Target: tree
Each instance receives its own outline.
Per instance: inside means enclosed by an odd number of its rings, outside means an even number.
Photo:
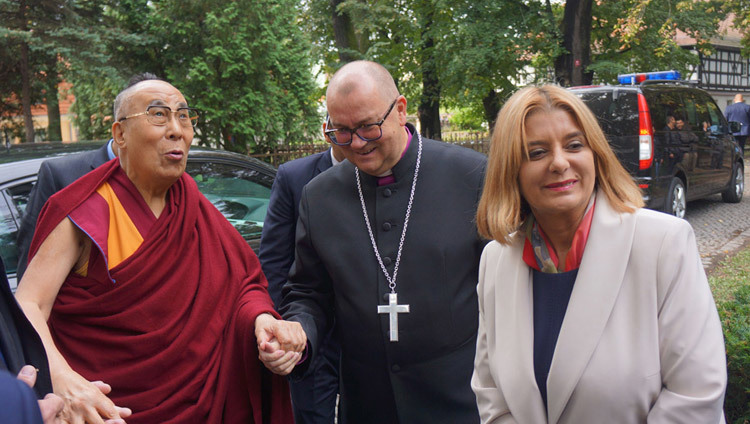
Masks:
[[[480,114],[492,129],[503,100],[513,92],[517,86],[525,83],[527,79],[533,77],[533,66],[542,67],[541,62],[558,54],[556,27],[550,27],[543,3],[522,1],[464,0],[454,2],[454,28],[442,43],[440,57],[450,58],[443,68],[443,92],[447,98],[446,103],[454,108],[469,105]]]
[[[562,23],[563,36],[562,41],[563,52],[557,58],[555,65],[556,77],[558,83],[565,86],[576,85],[590,85],[593,78],[593,72],[588,69],[590,62],[590,48],[592,21],[592,10],[593,0],[567,0],[565,5]]]
[[[77,27],[70,27],[61,36],[78,41],[74,44],[67,44],[61,50],[61,55],[67,59],[64,71],[66,80],[71,83],[76,100],[73,106],[81,138],[89,141],[110,138],[113,115],[112,107],[115,97],[132,76],[144,72],[150,72],[165,78],[164,63],[160,55],[163,42],[148,31],[153,27],[154,11],[148,0],[113,0],[104,3],[100,2],[79,3],[78,15],[79,19]]]
[[[416,103],[422,135],[440,139],[440,120],[439,116],[440,98],[440,62],[437,48],[448,26],[451,9],[445,0],[392,1],[386,0],[345,0],[333,1],[322,9],[321,2],[310,1],[306,3],[306,16],[310,16],[308,24],[316,44],[318,56],[323,62],[327,73],[334,73],[347,59],[365,59],[377,62],[389,69],[401,93],[410,99],[419,99],[407,105],[413,111]],[[324,18],[315,18],[321,10],[328,10]],[[352,32],[343,26],[347,21],[352,23]],[[349,34],[344,38],[340,34]],[[336,19],[329,20],[329,16]]]
[[[99,38],[86,37],[89,32],[86,27],[92,23],[83,17],[93,9],[100,11],[101,7],[94,2],[66,0],[0,0],[0,22],[4,22],[0,29],[0,45],[8,52],[7,61],[3,61],[3,71],[12,70],[18,73],[18,79],[10,79],[8,85],[2,84],[0,90],[0,102],[13,104],[15,98],[20,100],[20,110],[24,117],[26,142],[34,141],[34,129],[31,114],[31,105],[46,102],[49,123],[45,138],[52,141],[61,140],[58,84],[60,83],[60,75],[68,70],[71,63],[86,61],[88,52],[100,45]],[[13,109],[10,105],[3,109]]]
[[[299,29],[297,2],[293,0],[245,0],[233,2],[213,1],[199,1],[189,2],[168,0],[155,5],[152,35],[163,42],[160,56],[164,63],[166,75],[183,93],[191,104],[203,112],[202,122],[199,127],[199,137],[202,143],[215,145],[237,152],[264,152],[282,143],[292,143],[310,139],[319,132],[320,121],[308,53],[311,45]],[[175,26],[177,20],[181,25]]]
[[[750,7],[747,0],[727,0],[724,4],[724,10],[728,13],[732,13],[732,20],[734,28],[739,29],[742,34],[742,55],[746,57],[750,56],[750,31],[747,30],[750,28]]]
[[[32,94],[33,72],[29,44],[32,38],[28,25],[30,18],[30,7],[25,0],[14,1],[3,0],[0,4],[0,16],[4,23],[0,30],[3,36],[3,48],[10,52],[11,65],[7,68],[18,70],[20,86],[5,88],[9,90],[3,93],[1,101],[5,102],[9,99],[15,98],[20,99],[20,110],[24,116],[25,142],[34,142],[34,130],[31,110],[32,102]]]
[[[348,63],[360,59],[369,47],[369,34],[362,31],[355,31],[354,25],[350,16],[346,13],[339,10],[339,5],[344,4],[344,0],[330,0],[330,8],[324,11],[330,13],[335,43],[338,51],[338,58],[341,63]],[[365,3],[361,0],[360,3]]]
[[[617,74],[632,71],[668,69],[677,69],[685,72],[700,60],[697,56],[677,45],[674,40],[678,29],[697,39],[699,49],[710,50],[709,38],[717,34],[719,22],[726,17],[726,10],[721,0],[692,1],[652,0],[648,1],[628,0],[613,2],[598,0],[591,5],[591,12],[587,10],[589,0],[567,1],[560,31],[565,35],[559,40],[564,52],[556,61],[556,78],[563,84],[582,85],[597,81],[612,82]],[[586,34],[585,28],[591,28],[590,42],[585,42]],[[548,8],[548,15],[554,20],[552,9]],[[589,15],[592,21],[586,25]]]

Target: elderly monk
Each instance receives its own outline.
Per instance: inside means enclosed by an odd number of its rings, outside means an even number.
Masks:
[[[65,418],[70,421],[100,423],[103,419],[125,417],[115,404],[132,408],[128,423],[292,422],[287,382],[264,374],[253,333],[257,320],[265,330],[258,330],[258,343],[286,350],[286,360],[296,360],[304,346],[302,329],[277,320],[257,258],[238,232],[202,194],[184,170],[197,116],[178,89],[162,80],[145,80],[125,89],[115,100],[116,121],[111,128],[120,156],[91,172],[50,198],[42,211],[30,251],[30,264],[17,292],[18,301],[41,336],[48,354],[54,391],[66,401]],[[108,399],[91,382],[101,379],[113,387]]]

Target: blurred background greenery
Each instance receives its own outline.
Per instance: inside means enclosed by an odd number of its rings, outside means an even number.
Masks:
[[[685,74],[700,61],[695,51],[711,52],[711,38],[719,34],[721,22],[732,16],[736,28],[747,28],[750,14],[745,0],[625,0],[621,1],[579,0],[565,2],[546,0],[93,0],[0,0],[0,125],[6,135],[24,141],[61,140],[60,100],[73,99],[70,113],[82,141],[109,138],[112,99],[133,74],[149,71],[170,81],[181,90],[192,105],[203,111],[196,139],[206,145],[244,153],[263,153],[284,145],[320,141],[320,124],[324,116],[323,95],[327,78],[345,62],[360,59],[375,60],[389,68],[409,102],[409,110],[423,135],[440,139],[444,128],[459,131],[489,129],[503,101],[517,86],[552,80],[568,86],[614,81],[616,73],[676,68]],[[35,104],[47,109],[49,118],[46,126],[33,128],[30,117]],[[696,40],[692,49],[681,48],[674,39],[678,31]]]

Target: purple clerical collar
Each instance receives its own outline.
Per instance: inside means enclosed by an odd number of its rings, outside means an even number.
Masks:
[[[391,171],[391,174],[382,177],[378,177],[377,181],[377,185],[380,186],[391,184],[395,182],[395,178]],[[412,134],[407,127],[404,127],[406,132],[408,136],[407,141],[405,148],[402,153],[401,158],[403,158],[407,151],[410,145],[412,138]]]

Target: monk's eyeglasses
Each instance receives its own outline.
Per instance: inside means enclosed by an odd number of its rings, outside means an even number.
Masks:
[[[167,124],[170,118],[173,113],[182,127],[193,127],[197,124],[199,115],[197,109],[187,108],[179,108],[173,112],[170,107],[153,105],[147,107],[146,111],[129,115],[119,119],[118,121],[121,122],[127,119],[145,115],[148,122],[154,125],[163,126]]]
[[[354,129],[342,128],[333,128],[325,130],[325,135],[335,144],[341,146],[351,145],[355,133],[362,141],[369,142],[375,141],[382,137],[382,125],[393,109],[398,99],[398,96],[391,104],[384,116],[380,121],[376,123],[364,124]],[[326,128],[331,128],[330,116],[328,116],[326,120]]]

